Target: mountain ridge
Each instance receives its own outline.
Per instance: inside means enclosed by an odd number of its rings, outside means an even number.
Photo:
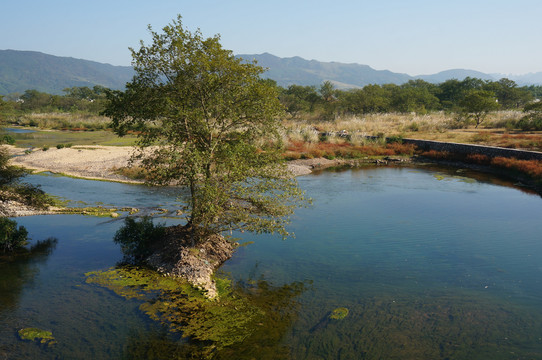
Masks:
[[[367,65],[354,63],[326,62],[304,59],[298,56],[283,58],[267,53],[261,54],[240,54],[236,56],[247,61],[257,60],[258,65],[269,69],[262,77],[275,80],[278,85],[285,87],[293,84],[306,86],[311,85],[317,86],[325,81],[331,81],[338,89],[359,88],[371,84],[402,84],[412,80],[421,79],[429,82],[440,83],[450,79],[462,80],[468,76],[494,81],[506,77],[521,85],[542,84],[542,72],[517,75],[488,74],[474,70],[462,69],[452,69],[433,74],[413,76],[388,70],[377,70]],[[34,51],[0,50],[0,95],[6,95],[10,93],[20,93],[30,89],[61,95],[63,89],[76,86],[89,86],[99,85],[114,89],[122,89],[134,74],[133,68],[129,66],[116,66],[88,60],[56,56]]]
[[[130,80],[134,73],[132,67],[115,66],[87,60],[56,56],[34,51],[0,50],[0,94],[5,94],[24,91],[30,89],[56,94],[61,94],[63,89],[76,86],[92,86],[99,85],[115,89],[120,89],[124,87],[126,82]]]

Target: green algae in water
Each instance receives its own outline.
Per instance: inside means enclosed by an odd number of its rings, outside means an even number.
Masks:
[[[345,318],[348,315],[349,311],[347,308],[343,307],[339,307],[339,308],[334,309],[329,316],[329,319],[336,320],[341,320]]]
[[[33,341],[50,346],[56,344],[56,340],[53,336],[51,331],[48,331],[37,328],[24,328],[20,330],[19,329],[18,333],[21,340]]]
[[[301,293],[304,288],[303,284],[297,283],[274,289],[264,281],[259,281],[249,289],[234,288],[229,279],[219,277],[215,278],[219,292],[219,300],[209,300],[199,291],[182,280],[167,277],[149,269],[134,267],[124,267],[87,273],[87,283],[103,286],[128,299],[135,298],[144,301],[140,306],[140,310],[152,319],[165,325],[172,333],[181,333],[183,337],[190,339],[191,351],[201,358],[220,358],[222,353],[225,358],[235,352],[237,358],[243,358],[238,352],[251,346],[238,347],[246,342],[261,344],[263,338],[268,342],[268,351],[277,351],[275,346],[290,327],[294,317],[296,306],[292,299]],[[251,358],[254,354],[248,352],[246,358]]]
[[[448,181],[455,180],[460,181],[466,183],[470,183],[472,184],[477,182],[475,179],[467,177],[455,175],[446,174],[442,173],[437,173],[432,176],[437,180],[440,181]]]

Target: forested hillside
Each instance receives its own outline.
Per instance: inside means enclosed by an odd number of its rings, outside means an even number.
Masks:
[[[58,57],[38,52],[28,51],[0,50],[0,95],[5,95],[11,93],[22,93],[26,90],[32,89],[52,94],[61,94],[64,88],[79,87],[93,87],[97,85],[114,89],[122,89],[131,78],[134,72],[131,67],[116,66],[90,61],[65,57]]]

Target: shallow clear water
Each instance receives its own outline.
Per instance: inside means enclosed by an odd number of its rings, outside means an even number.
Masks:
[[[3,131],[10,133],[21,133],[19,134],[30,133],[35,132],[35,130],[26,129],[18,128],[3,128]]]
[[[542,358],[542,200],[539,196],[487,182],[488,177],[465,177],[465,173],[443,170],[396,168],[379,168],[339,172],[328,172],[299,178],[300,185],[314,201],[313,207],[298,210],[292,220],[296,238],[283,241],[278,237],[241,234],[241,241],[255,241],[251,245],[241,248],[221,269],[239,281],[262,279],[275,286],[304,281],[306,290],[296,299],[300,305],[290,327],[282,330],[280,347],[288,349],[285,356],[296,359],[457,359]],[[138,302],[124,300],[104,289],[84,283],[84,272],[114,266],[122,257],[118,248],[111,240],[121,221],[62,215],[19,218],[18,223],[26,227],[34,240],[56,237],[59,241],[49,255],[41,255],[8,263],[0,261],[0,331],[0,358],[127,358],[126,345],[147,336],[158,343],[165,341],[158,326],[138,312]],[[51,177],[32,177],[31,182],[41,182],[45,191],[70,199],[132,207],[174,206],[176,199],[170,188],[159,190],[136,186]],[[52,331],[59,344],[49,348],[17,339],[17,330],[24,327],[38,327]],[[248,358],[275,358],[279,352],[246,343],[237,352]],[[337,307],[346,307],[349,312],[343,320],[330,320],[328,314]]]

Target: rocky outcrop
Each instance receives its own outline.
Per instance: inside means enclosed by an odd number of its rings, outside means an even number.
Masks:
[[[49,209],[37,209],[33,207],[26,205],[21,201],[18,201],[16,194],[12,194],[5,191],[0,191],[0,217],[16,217],[25,216],[40,215],[51,214],[54,212]]]
[[[164,241],[155,249],[153,254],[146,259],[146,263],[164,275],[183,278],[196,287],[204,291],[207,297],[216,299],[217,293],[216,285],[212,277],[216,269],[232,256],[234,251],[235,245],[228,241],[221,235],[214,235],[210,237],[204,242],[192,246],[188,239],[188,235],[185,229],[181,226],[167,228]]]

